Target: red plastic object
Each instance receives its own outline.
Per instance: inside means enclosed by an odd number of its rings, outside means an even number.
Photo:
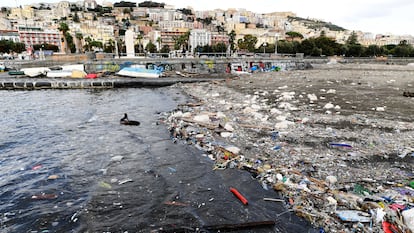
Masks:
[[[248,203],[247,199],[234,188],[230,188],[230,190],[241,202],[245,205],[249,204]]]
[[[95,73],[90,73],[86,75],[86,78],[91,79],[96,79],[97,78],[97,74]]]
[[[390,223],[386,221],[383,221],[382,224],[382,228],[383,226],[384,233],[391,233],[400,232],[395,226]]]
[[[43,167],[41,166],[43,165],[38,164],[40,165],[34,165],[36,166],[32,167],[32,170],[37,170]]]

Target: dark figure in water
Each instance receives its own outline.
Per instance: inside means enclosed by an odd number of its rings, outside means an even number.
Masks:
[[[127,114],[128,113],[125,113],[123,118],[120,121],[121,124],[128,125],[136,125],[136,126],[140,125],[140,122],[139,121],[129,120]]]
[[[414,97],[414,92],[403,92],[403,96],[408,97]]]

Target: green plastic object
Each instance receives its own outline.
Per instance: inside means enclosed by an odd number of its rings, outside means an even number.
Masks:
[[[409,185],[411,188],[414,188],[414,180],[410,182]]]

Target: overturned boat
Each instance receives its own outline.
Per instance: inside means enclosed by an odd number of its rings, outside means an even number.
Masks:
[[[119,71],[116,74],[120,76],[130,77],[139,78],[158,78],[160,77],[162,72],[160,70],[154,69],[148,69],[144,67],[140,66],[134,66],[130,67],[125,67],[123,68]]]
[[[49,68],[45,67],[36,67],[32,68],[24,68],[20,70],[23,71],[24,75],[31,77],[35,77],[42,76],[46,75],[50,70]]]
[[[48,72],[46,76],[52,78],[85,78],[86,74],[86,73],[84,70],[84,65],[82,64],[76,64],[74,65],[64,65],[60,67],[57,68],[59,69],[54,69]]]

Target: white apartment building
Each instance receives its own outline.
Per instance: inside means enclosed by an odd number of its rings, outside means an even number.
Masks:
[[[173,20],[175,21],[161,21],[159,22],[159,26],[160,30],[171,30],[174,28],[182,28],[193,29],[194,27],[194,22],[189,22],[177,20]]]
[[[211,45],[212,35],[213,34],[209,31],[202,29],[194,29],[193,31],[192,29],[189,39],[189,43],[191,47],[191,52],[193,53],[195,52],[195,48],[199,46]]]
[[[0,40],[8,40],[16,43],[19,42],[20,42],[20,37],[18,31],[12,30],[0,30]]]

